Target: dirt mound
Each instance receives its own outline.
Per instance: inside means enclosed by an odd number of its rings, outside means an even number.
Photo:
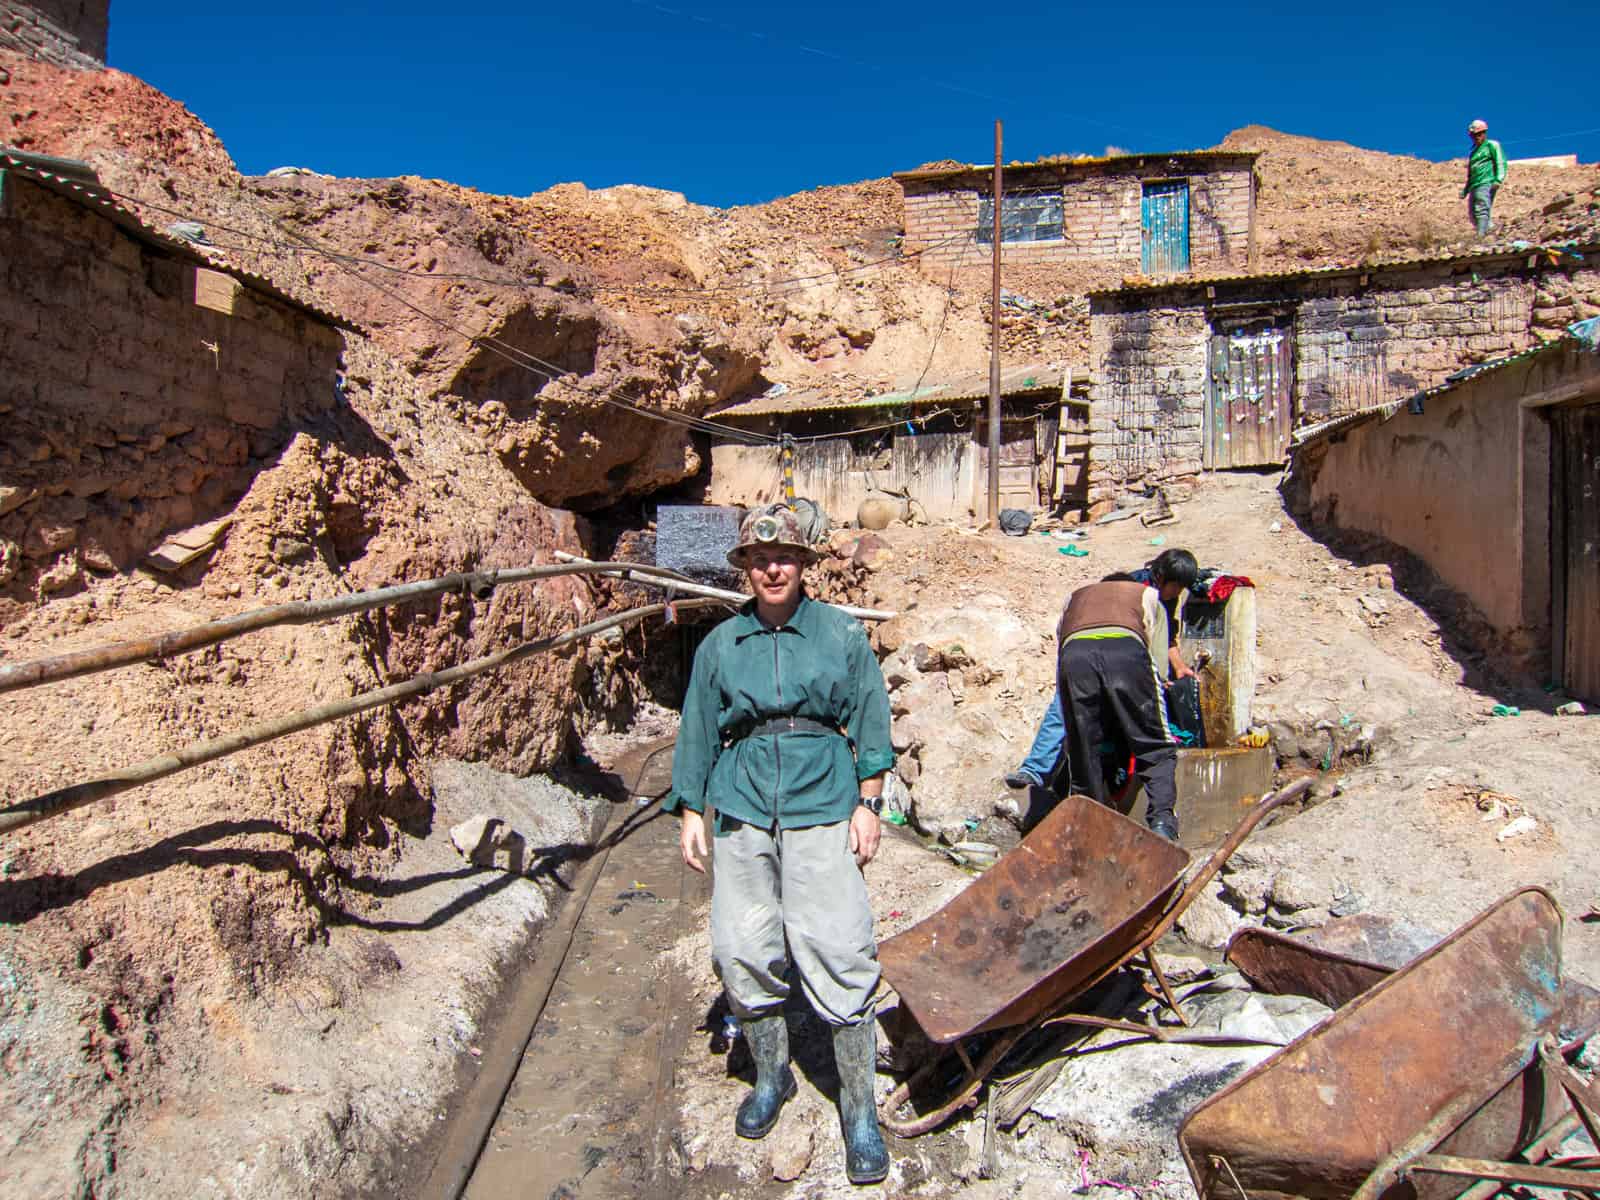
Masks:
[[[86,160],[93,164],[107,183],[120,189],[150,177],[192,180],[237,180],[236,166],[215,133],[185,107],[139,79],[112,69],[89,72],[70,70],[12,54],[3,55],[9,82],[0,87],[0,142],[20,149]]]

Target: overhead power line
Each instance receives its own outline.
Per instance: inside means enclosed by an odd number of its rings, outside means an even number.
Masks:
[[[758,294],[837,277],[845,277],[907,262],[964,239],[968,236],[960,233],[902,254],[888,255],[861,263],[800,276],[738,282],[700,287],[661,285],[632,285],[595,283],[595,291],[639,296],[708,296]],[[332,260],[373,267],[390,274],[449,282],[473,282],[501,288],[554,290],[540,280],[488,276],[469,272],[441,272],[396,266],[371,256],[357,255],[309,244],[295,245],[213,219],[201,219],[200,223],[210,229],[220,229],[290,253],[308,252]],[[115,198],[184,220],[196,220],[196,214],[108,189],[102,189]],[[274,218],[275,227],[285,229],[282,222]]]
[[[292,241],[286,242],[221,222],[209,222],[214,227],[285,251],[304,251],[322,255],[337,269],[395,301],[413,313],[473,345],[478,346],[547,381],[557,383],[573,373],[495,337],[471,333],[418,305],[403,295],[360,274],[351,263],[383,266],[374,260],[334,253],[274,221],[274,228]],[[776,443],[776,438],[666,409],[649,408],[613,389],[595,391],[569,384],[575,392],[647,419],[754,444]],[[194,214],[112,191],[112,196],[187,220],[195,220]]]

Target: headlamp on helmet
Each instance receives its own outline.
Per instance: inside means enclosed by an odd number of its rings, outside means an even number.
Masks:
[[[782,522],[774,515],[768,514],[760,517],[753,523],[752,532],[756,541],[762,543],[771,543],[777,541],[783,532]]]

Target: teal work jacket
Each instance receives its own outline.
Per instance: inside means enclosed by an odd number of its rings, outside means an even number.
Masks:
[[[834,606],[804,596],[788,623],[771,629],[757,616],[754,600],[711,632],[696,653],[675,750],[671,790],[663,804],[665,811],[716,809],[720,833],[726,817],[765,828],[801,828],[849,819],[858,802],[858,782],[892,767],[890,710],[882,672],[859,622]],[[782,716],[806,717],[843,732],[793,731],[745,736],[759,722]]]

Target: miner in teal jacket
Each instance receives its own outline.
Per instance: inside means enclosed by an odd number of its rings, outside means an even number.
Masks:
[[[888,697],[880,667],[858,620],[804,593],[801,572],[814,557],[790,509],[748,513],[729,561],[747,573],[754,596],[740,612],[714,629],[697,651],[682,716],[666,810],[682,812],[681,851],[686,865],[701,872],[708,849],[706,809],[716,810],[710,845],[715,870],[711,917],[713,960],[756,1063],[757,1085],[737,1110],[736,1133],[746,1138],[762,1138],[776,1125],[782,1105],[795,1091],[783,1006],[791,957],[810,1005],[833,1030],[848,1178],[854,1183],[873,1183],[886,1177],[889,1157],[879,1132],[873,1090],[876,1027],[872,1001],[879,979],[873,920],[862,870],[878,850],[884,773],[893,765]]]

